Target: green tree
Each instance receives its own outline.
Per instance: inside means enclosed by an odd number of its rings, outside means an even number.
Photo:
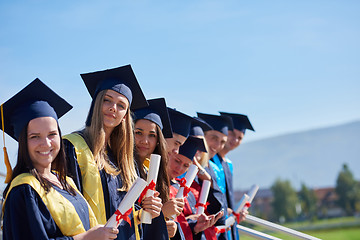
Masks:
[[[308,219],[313,219],[316,215],[317,205],[317,200],[315,192],[311,189],[310,189],[303,183],[302,182],[301,189],[298,194],[300,202],[301,202],[302,214]]]
[[[352,173],[349,168],[347,164],[343,164],[343,167],[339,174],[337,178],[335,190],[339,198],[337,202],[339,206],[345,210],[346,214],[351,215],[352,215],[357,211],[359,207],[360,195],[359,183],[355,180]]]
[[[291,185],[290,181],[287,180],[283,181],[279,179],[277,179],[271,188],[274,198],[272,204],[273,209],[274,213],[278,220],[279,219],[292,220],[297,216],[296,211],[296,205],[298,201],[297,194],[293,187]]]

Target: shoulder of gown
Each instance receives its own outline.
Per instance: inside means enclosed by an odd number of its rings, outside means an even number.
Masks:
[[[64,236],[56,224],[49,211],[38,194],[30,185],[23,184],[13,188],[6,199],[4,212],[3,227],[4,225],[3,234],[3,240],[12,239],[12,240],[29,239],[37,240],[44,239],[54,239],[59,240],[72,239],[74,238]]]

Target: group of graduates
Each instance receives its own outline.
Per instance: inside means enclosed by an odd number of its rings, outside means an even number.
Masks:
[[[164,98],[146,99],[130,65],[80,75],[93,99],[83,128],[66,135],[61,135],[58,119],[71,110],[72,106],[37,78],[1,106],[1,129],[19,143],[16,166],[11,169],[8,157],[4,157],[7,168],[6,187],[4,191],[3,218],[3,236],[4,240],[17,239],[76,239],[150,239],[154,240],[183,239],[238,239],[236,226],[221,231],[216,227],[225,225],[226,218],[232,214],[236,215],[238,222],[244,220],[247,210],[238,213],[232,212],[234,208],[232,182],[233,171],[232,162],[225,156],[240,144],[246,129],[254,130],[246,115],[221,112],[217,115],[198,113],[195,118],[167,106]],[[126,213],[119,214],[120,223],[117,228],[104,226],[110,217],[116,212],[119,205],[138,177],[146,179],[148,174],[151,154],[159,154],[161,158],[154,196],[140,197]],[[198,172],[191,186],[186,188],[184,175],[193,163],[197,166]],[[198,200],[204,180],[210,181],[211,185],[206,204],[200,204]],[[141,223],[141,217],[144,212],[150,213],[152,220],[151,224]],[[180,187],[184,188],[185,197],[175,197]],[[205,209],[204,213],[196,214],[196,210],[200,205]]]

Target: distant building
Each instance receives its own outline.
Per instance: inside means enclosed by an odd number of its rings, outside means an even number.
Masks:
[[[335,188],[327,187],[329,188],[320,188],[314,189],[315,194],[317,199],[317,210],[318,208],[317,217],[320,218],[328,218],[345,216],[345,212],[338,206],[336,204],[338,197],[335,191]],[[249,210],[250,214],[264,219],[273,221],[274,219],[272,206],[273,196],[271,189],[259,189],[252,202],[251,207]],[[244,193],[247,193],[247,191],[235,191],[234,194],[235,202],[238,203],[242,197]]]
[[[339,217],[344,216],[346,215],[343,209],[338,206],[337,207],[336,201],[338,200],[338,196],[335,191],[335,188],[331,187],[327,187],[329,188],[322,188],[314,189],[315,194],[317,199],[317,208],[318,210],[317,214],[318,218],[324,218]]]

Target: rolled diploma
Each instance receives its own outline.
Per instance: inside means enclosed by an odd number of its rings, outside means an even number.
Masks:
[[[198,167],[196,165],[192,164],[189,168],[185,176],[186,182],[185,186],[190,187],[198,171]],[[184,187],[180,187],[180,188],[177,193],[176,198],[180,198],[184,197],[183,195],[184,191]]]
[[[202,204],[205,204],[208,196],[211,184],[211,182],[207,180],[204,180],[202,184],[202,186],[198,202]],[[203,206],[199,206],[197,209],[197,210],[196,214],[200,214],[204,213],[205,208]]]
[[[121,202],[118,207],[118,211],[119,210],[121,214],[123,214],[130,209],[145,187],[146,187],[147,183],[146,181],[140,178],[137,178],[137,179],[129,190],[126,194]],[[105,225],[105,227],[113,227],[117,228],[118,225],[116,219],[116,214],[113,214],[110,218]],[[121,223],[122,219],[119,221],[119,225]]]
[[[155,185],[157,180],[159,168],[161,160],[161,156],[157,154],[151,154],[150,161],[149,170],[147,176],[147,185],[151,183],[151,181],[154,181]],[[141,218],[141,223],[151,224],[152,222],[152,217],[150,213],[146,211],[142,211]],[[146,194],[145,197],[153,196],[154,192],[154,191],[149,189]]]
[[[252,203],[253,200],[259,188],[259,186],[255,184],[251,187],[251,188],[248,193],[249,198],[248,202],[251,203]],[[246,209],[248,209],[248,207],[243,208]]]
[[[247,194],[244,194],[240,201],[239,202],[238,207],[235,211],[236,213],[240,213],[247,201],[248,203],[250,198]]]
[[[238,213],[240,213],[246,203],[247,201],[248,203],[249,198],[250,197],[246,194],[245,193],[239,202],[238,206],[235,212]],[[230,217],[226,219],[225,224],[226,228],[230,227],[231,226],[235,223],[236,220],[234,215],[230,215],[232,216],[228,216]]]
[[[259,186],[255,184],[251,187],[251,188],[248,193],[249,198],[248,202],[249,201],[250,204],[253,200],[253,199],[255,196],[259,188]]]
[[[236,221],[234,216],[232,215],[228,217],[225,222],[225,227],[228,228],[232,226]]]
[[[190,187],[198,171],[198,167],[196,165],[192,164],[189,168],[185,176],[186,182],[185,186]],[[175,198],[181,198],[185,197],[183,195],[184,191],[184,187],[180,187],[180,188],[177,193]],[[171,219],[175,219],[176,217],[176,215],[172,215],[171,218]]]

